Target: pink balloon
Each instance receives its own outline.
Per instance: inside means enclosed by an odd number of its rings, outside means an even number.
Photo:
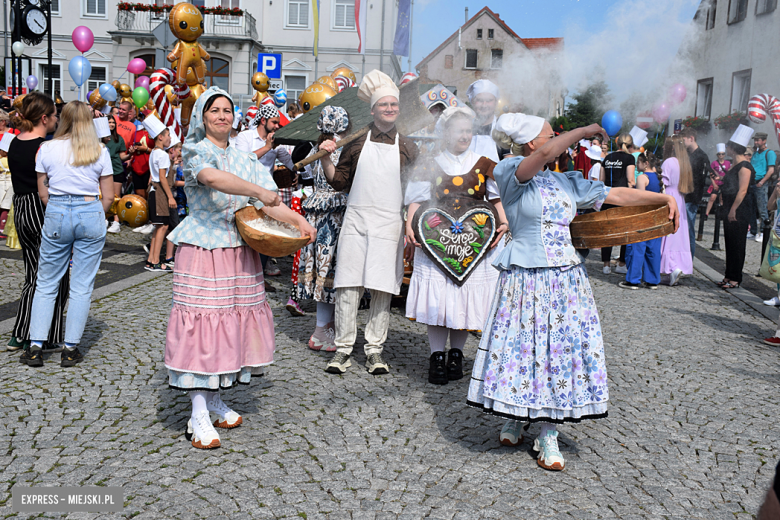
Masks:
[[[134,86],[135,88],[140,87],[142,87],[147,90],[149,89],[149,85],[150,81],[149,77],[145,76],[139,76],[135,82]]]
[[[670,117],[671,108],[668,102],[664,102],[659,104],[654,107],[652,113],[654,120],[658,123],[666,123]]]
[[[87,26],[80,26],[75,28],[72,34],[72,40],[76,48],[83,53],[88,51],[94,45],[94,36],[92,31]]]
[[[669,93],[669,99],[673,104],[677,104],[682,103],[685,99],[687,95],[687,91],[684,85],[680,84],[675,84],[670,88]]]
[[[143,72],[147,67],[146,63],[143,59],[139,58],[134,58],[136,59],[131,60],[127,67],[128,72],[135,74],[139,74]]]

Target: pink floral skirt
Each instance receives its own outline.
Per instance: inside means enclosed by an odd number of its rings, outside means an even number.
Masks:
[[[183,243],[177,251],[173,280],[173,303],[166,336],[165,365],[169,372],[169,386],[185,390],[213,390],[232,387],[236,383],[249,383],[251,376],[261,373],[260,367],[272,363],[275,346],[273,316],[265,295],[263,271],[259,255],[247,246],[209,250]]]

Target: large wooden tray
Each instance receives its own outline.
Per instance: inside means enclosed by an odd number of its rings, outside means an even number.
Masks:
[[[246,222],[255,220],[259,218],[272,219],[264,213],[253,206],[248,206],[239,210],[235,214],[236,225],[240,234],[250,247],[259,253],[271,257],[283,257],[294,253],[300,249],[308,243],[309,237],[295,238],[291,238],[265,233],[249,226]]]
[[[574,247],[580,249],[586,249],[618,246],[650,240],[671,234],[674,230],[674,223],[669,218],[669,205],[645,205],[639,206],[616,207],[602,211],[580,215],[574,218],[570,225],[570,232]]]

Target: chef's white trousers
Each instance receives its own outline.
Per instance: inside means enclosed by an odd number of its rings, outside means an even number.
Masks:
[[[335,343],[338,352],[351,355],[357,336],[357,315],[361,298],[364,292],[364,287],[345,287],[337,289],[335,312]],[[382,353],[384,343],[386,339],[389,326],[390,307],[392,294],[372,289],[368,321],[365,328],[365,335],[366,343],[364,347],[365,354]]]

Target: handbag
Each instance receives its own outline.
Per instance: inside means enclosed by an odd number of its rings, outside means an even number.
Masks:
[[[767,245],[759,272],[760,276],[768,280],[776,283],[780,283],[780,238],[775,231],[774,227],[771,233],[771,237]]]

